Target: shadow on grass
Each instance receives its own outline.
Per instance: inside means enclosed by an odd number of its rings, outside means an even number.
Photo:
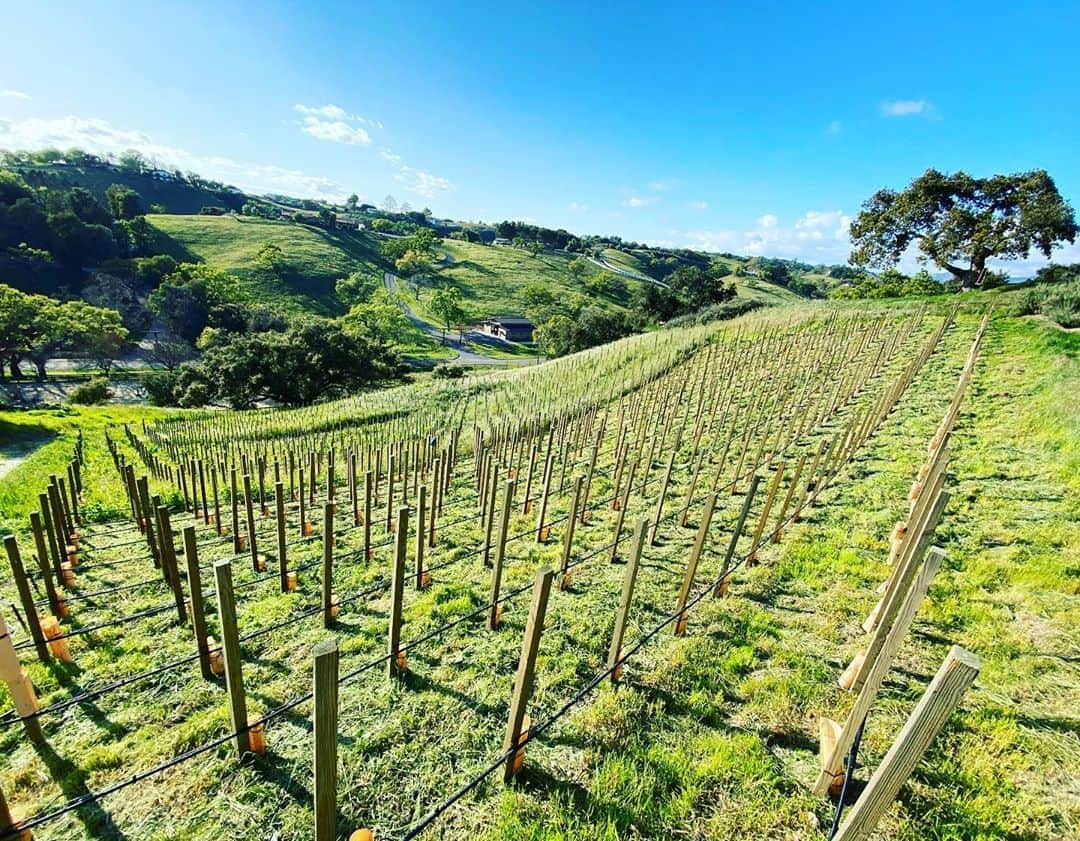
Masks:
[[[67,799],[70,800],[91,794],[84,773],[75,764],[58,754],[47,744],[36,744],[34,748]],[[127,838],[97,800],[90,800],[75,811],[90,837],[111,841],[120,841]]]

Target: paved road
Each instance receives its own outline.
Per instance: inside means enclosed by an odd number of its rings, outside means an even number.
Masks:
[[[638,273],[623,269],[607,262],[602,258],[595,258],[586,254],[588,260],[598,266],[618,275],[629,278],[653,284],[665,288],[670,288],[669,284],[663,281]]]
[[[440,341],[448,347],[455,351],[457,355],[452,361],[464,365],[514,365],[527,364],[535,360],[527,358],[519,360],[491,357],[471,350],[460,341],[456,341],[449,335],[443,340],[443,332],[422,318],[413,311],[404,297],[398,295],[398,277],[393,273],[384,271],[383,280],[384,286],[398,304],[411,323],[428,335]]]

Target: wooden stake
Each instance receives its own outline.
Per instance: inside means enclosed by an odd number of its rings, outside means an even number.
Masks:
[[[389,619],[387,677],[392,678],[403,673],[405,665],[400,647],[403,596],[407,547],[408,517],[408,507],[400,506],[397,513],[397,519],[393,560],[391,574],[391,606]]]
[[[492,572],[490,600],[490,610],[488,624],[490,629],[494,630],[499,627],[501,614],[499,602],[499,598],[507,535],[512,503],[512,498],[515,482],[507,478],[504,483],[503,505],[500,513],[499,528],[496,546],[496,552]]]
[[[161,539],[161,554],[163,567],[166,571],[169,585],[173,592],[179,620],[181,624],[186,624],[187,620],[184,594],[181,580],[179,575],[168,509],[164,506],[158,506],[155,512]]]
[[[334,502],[324,501],[322,572],[321,587],[323,622],[326,629],[332,628],[335,623],[333,596],[334,536]]]
[[[567,529],[564,535],[562,558],[560,566],[560,575],[558,584],[559,590],[565,590],[570,584],[569,566],[574,535],[577,522],[578,510],[584,480],[584,476],[578,475],[574,481],[571,499],[571,506],[567,516]]]
[[[509,783],[515,775],[515,756],[521,747],[520,742],[527,706],[533,690],[536,658],[538,652],[554,571],[549,568],[540,568],[536,574],[531,602],[511,701],[506,734],[503,749],[508,755],[504,772],[504,782]]]
[[[756,474],[752,477],[750,486],[747,491],[745,499],[726,551],[719,581],[713,593],[714,597],[721,597],[727,593],[727,574],[736,550],[746,519],[760,483],[760,477]]]
[[[424,483],[418,486],[417,511],[417,520],[415,542],[415,569],[416,575],[415,582],[416,590],[424,589],[427,585],[427,574],[424,569],[424,550],[427,537],[425,530],[427,499],[427,487]]]
[[[633,535],[631,549],[624,576],[619,606],[617,610],[614,630],[610,646],[607,667],[612,670],[611,675],[612,682],[617,682],[621,676],[621,648],[632,600],[646,532],[649,524],[648,519],[643,517],[638,522]]]
[[[201,673],[206,680],[213,681],[215,676],[211,667],[209,648],[207,642],[208,635],[203,598],[197,548],[196,531],[195,526],[186,526],[183,531],[183,535],[188,576],[192,622],[199,658]]]
[[[314,790],[315,841],[337,841],[336,825],[337,821],[336,804],[337,768],[339,658],[338,641],[331,637],[317,643],[314,649],[313,698]]]
[[[932,742],[938,735],[979,672],[980,662],[977,656],[957,646],[953,646],[922,697],[836,835],[837,841],[858,841],[868,837]]]
[[[680,636],[684,635],[687,623],[686,606],[692,588],[702,551],[706,541],[716,501],[716,493],[712,492],[708,495],[692,549],[676,605],[676,611],[680,617],[676,620],[675,635]]]
[[[29,738],[36,743],[43,743],[44,739],[38,717],[27,718],[38,710],[38,703],[32,683],[22,669],[2,612],[0,610],[0,677],[6,685],[13,700],[17,714],[22,718],[23,724]]]
[[[215,563],[214,567],[219,619],[222,633],[222,652],[224,660],[226,684],[230,704],[231,722],[236,735],[236,746],[239,757],[250,750],[247,729],[247,710],[243,683],[241,657],[236,620],[231,561],[223,560]]]
[[[4,544],[23,609],[25,618],[34,642],[35,649],[41,662],[48,663],[50,659],[49,649],[44,635],[42,631],[34,600],[25,571],[16,539],[14,535],[7,535],[4,539]]]
[[[279,570],[279,581],[281,592],[289,592],[288,581],[289,577],[288,568],[286,534],[285,530],[286,522],[284,490],[284,484],[280,481],[276,481],[274,488],[277,541],[277,550]]]

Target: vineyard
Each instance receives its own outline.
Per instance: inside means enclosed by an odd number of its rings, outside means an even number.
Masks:
[[[290,411],[172,413],[76,438],[65,471],[39,477],[40,497],[5,545],[12,575],[4,578],[0,658],[1,836],[45,838],[533,838],[720,837],[859,838],[887,830],[905,837],[1061,838],[1076,817],[1076,802],[1049,802],[1038,793],[1079,770],[1058,730],[1033,744],[994,739],[987,705],[1000,705],[1001,642],[971,629],[956,580],[974,541],[963,524],[978,503],[966,480],[992,468],[976,456],[973,403],[1016,386],[985,380],[987,345],[1018,340],[1016,329],[978,308],[911,306],[784,309],[727,323],[643,334],[539,366],[412,385]],[[979,781],[944,782],[951,749],[1002,751],[1004,767],[1028,750],[1061,752],[1036,791],[999,780],[978,800]],[[1040,694],[1067,700],[1078,684],[1074,660],[1054,682]],[[121,501],[112,512],[83,510],[91,492]],[[1063,584],[1053,620],[1075,606],[1075,584]],[[935,633],[913,631],[917,614],[935,617]],[[911,777],[915,801],[892,805]],[[918,777],[924,753],[940,781]]]

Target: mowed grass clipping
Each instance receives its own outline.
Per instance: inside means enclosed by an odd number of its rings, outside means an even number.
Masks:
[[[664,633],[629,662],[620,687],[603,686],[527,751],[527,772],[513,788],[489,781],[455,807],[427,837],[510,839],[825,838],[832,806],[808,793],[817,769],[817,715],[842,719],[852,697],[836,688],[836,677],[866,639],[857,631],[886,575],[889,531],[907,512],[907,492],[954,387],[978,317],[964,312],[892,415],[802,522],[761,553],[761,565],[737,572],[729,599],[703,601],[692,611],[687,638]],[[876,837],[895,839],[1053,839],[1070,837],[1079,819],[1075,781],[1080,779],[1078,637],[1080,419],[1076,405],[1079,339],[1043,323],[998,317],[993,322],[953,439],[952,499],[936,538],[949,553],[868,721],[860,764],[875,766],[953,642],[982,657],[981,677],[886,817]],[[497,750],[527,609],[527,592],[506,607],[504,629],[492,634],[467,624],[434,647],[409,653],[414,674],[400,687],[371,672],[342,688],[340,808],[342,837],[373,814],[400,815],[400,822],[381,824],[375,838],[395,838],[413,816],[433,807]],[[237,762],[226,746],[36,833],[41,838],[128,838],[311,837],[310,725],[307,706],[268,728],[269,756]],[[38,755],[15,729],[0,731],[0,788],[32,797],[53,791],[57,803],[229,730],[222,690],[196,678],[194,668],[137,687],[49,725],[55,747]],[[532,714],[539,721],[600,668],[623,569],[604,562],[576,574],[572,593],[554,598],[538,668],[542,681]],[[133,632],[113,628],[81,646],[78,672],[27,664],[44,697],[65,697],[71,683],[133,672],[187,652],[165,616]],[[311,643],[320,636],[316,616],[300,635],[291,628],[244,644],[251,708],[256,714],[310,685]],[[406,596],[406,640],[483,605],[487,576],[467,550],[484,537],[478,526],[453,531],[455,546],[440,543],[440,553],[461,554],[462,562],[427,591]],[[693,531],[686,530],[648,550],[638,586],[642,602],[657,605],[633,616],[632,640],[672,605]],[[342,618],[343,662],[360,663],[384,647],[387,601],[381,597]],[[241,606],[242,629],[265,626],[318,599],[317,580],[301,574],[301,593],[287,597],[261,590]],[[557,542],[517,544],[504,589],[527,583],[536,564],[558,558]],[[365,586],[387,570],[382,549],[375,565],[342,564],[342,593]],[[162,597],[160,590],[98,608],[131,612]],[[93,459],[106,460],[100,427],[86,439]],[[725,537],[739,499],[729,497],[720,516]],[[580,530],[579,541],[605,541],[609,532]],[[112,461],[97,464],[93,480],[107,482]],[[318,558],[317,539],[293,560]],[[534,517],[518,516],[511,531],[534,524]],[[135,575],[153,574],[146,559]]]

